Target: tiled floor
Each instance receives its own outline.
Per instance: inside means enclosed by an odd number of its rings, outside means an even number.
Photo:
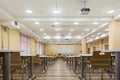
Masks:
[[[75,74],[72,68],[71,68],[67,66],[66,67],[66,62],[60,59],[59,59],[54,63],[56,64],[49,65],[49,66],[46,73],[44,74],[40,74],[40,66],[38,65],[39,66],[34,66],[33,69],[33,75],[37,76],[36,77],[35,80],[81,80],[79,78],[80,74]],[[92,79],[90,80],[101,80],[101,74],[99,73],[93,73],[95,74],[90,74],[92,75]],[[14,79],[12,80],[22,80],[21,76],[20,71],[16,71],[18,72],[14,73],[13,77]],[[104,79],[102,80],[110,80],[110,79],[107,73],[104,74]],[[27,80],[28,78],[28,74],[25,74],[24,76],[24,80]],[[88,77],[88,72],[87,75],[87,80],[89,80]],[[0,80],[2,80],[1,78]],[[113,78],[112,80],[114,80]]]
[[[70,69],[67,67],[65,62],[61,60],[57,60],[54,65],[50,65],[47,71],[47,73],[42,76],[41,77],[37,76],[36,80],[79,80],[79,79],[78,75],[74,73],[72,69]]]

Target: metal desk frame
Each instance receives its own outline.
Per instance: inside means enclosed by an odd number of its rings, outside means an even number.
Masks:
[[[0,50],[0,54],[2,58],[3,56],[3,80],[10,80],[11,78],[11,67],[10,69],[11,56],[12,53],[16,53],[16,54],[21,51],[9,50]]]

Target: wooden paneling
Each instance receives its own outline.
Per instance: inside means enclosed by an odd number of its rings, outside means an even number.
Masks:
[[[80,54],[81,52],[81,45],[51,45],[45,44],[45,54],[49,54],[50,52],[54,52],[52,53],[56,54],[57,50],[64,49],[64,50],[67,49],[65,50],[70,49],[74,49],[74,54]]]
[[[120,50],[120,22],[118,21],[112,20],[112,21],[109,26],[109,49],[112,50]]]
[[[30,52],[31,54],[35,54],[35,39],[34,38],[30,38]]]
[[[46,44],[42,43],[42,54],[45,54],[45,45]]]
[[[8,50],[10,46],[9,37],[9,29],[5,27],[2,27],[2,32],[3,44],[3,48],[4,50]]]
[[[39,54],[39,43],[40,42],[36,41],[35,46],[35,53],[38,54]]]
[[[93,51],[93,48],[96,48],[98,50],[105,50],[105,45],[108,45],[109,41],[108,42],[108,37],[103,38],[105,39],[101,39],[88,43],[87,44],[87,49],[90,48],[90,53],[94,52]]]
[[[20,35],[19,30],[13,29],[9,29],[9,33],[10,45],[10,50],[20,50]]]
[[[1,43],[2,39],[1,33],[2,33],[1,29],[2,27],[0,25],[0,49],[2,49],[2,41]]]

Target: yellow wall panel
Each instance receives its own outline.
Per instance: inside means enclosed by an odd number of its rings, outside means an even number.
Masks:
[[[35,54],[35,39],[31,38],[30,39],[30,52],[31,54]]]
[[[93,51],[93,47],[94,47],[98,50],[105,50],[105,45],[108,45],[109,41],[108,42],[108,37],[103,38],[105,39],[101,39],[88,43],[87,44],[87,49],[90,48],[90,53],[94,52]]]
[[[1,35],[2,31],[1,30],[1,25],[0,27],[0,49],[2,49],[2,44],[1,39],[2,41]]]
[[[36,41],[35,46],[35,53],[38,54],[39,54],[39,43],[40,42]]]
[[[45,54],[45,45],[46,44],[42,43],[42,54]]]
[[[8,50],[10,46],[9,41],[9,28],[8,30],[4,30],[6,29],[2,27],[3,32],[2,30],[3,38],[3,48],[4,50]]]
[[[20,35],[19,30],[13,29],[9,29],[9,33],[10,43],[10,50],[20,50]]]
[[[45,54],[48,54],[52,52],[55,54],[56,54],[57,50],[61,50],[59,49],[64,50],[67,49],[65,50],[74,49],[74,54],[80,54],[81,52],[81,45],[51,45],[45,44]]]
[[[120,21],[117,21],[113,19],[110,23],[109,26],[109,49],[112,50],[120,50]]]

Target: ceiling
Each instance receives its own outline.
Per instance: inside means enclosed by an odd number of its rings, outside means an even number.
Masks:
[[[88,37],[87,40],[97,36],[101,36],[102,34],[106,34],[109,32],[104,30],[107,29],[107,25],[106,25],[102,27],[101,26],[108,22],[114,17],[120,14],[120,1],[118,0],[74,0],[0,0],[0,24],[6,23],[14,20],[21,24],[20,27],[21,32],[29,36],[34,36],[39,38],[40,40],[41,41],[48,44],[77,44],[81,43],[81,38],[85,36]],[[81,16],[80,11],[84,6],[88,7],[91,10],[89,14],[87,15],[82,15]],[[58,14],[53,13],[53,11],[58,8],[60,13]],[[33,13],[28,13],[24,12],[27,10],[31,10],[32,12]],[[108,13],[109,10],[114,10],[114,12],[112,13]],[[35,22],[37,22],[40,24],[35,24]],[[57,22],[60,24],[55,24],[55,22]],[[83,3],[86,1],[86,4]]]

